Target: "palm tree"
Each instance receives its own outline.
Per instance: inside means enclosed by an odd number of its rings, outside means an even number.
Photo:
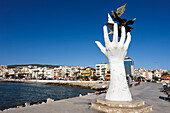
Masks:
[[[35,79],[36,77],[36,71],[37,73],[36,69],[34,72],[33,70],[34,74],[33,78]]]
[[[102,73],[103,77],[104,80],[104,78],[106,73],[105,72],[106,68],[102,68],[103,75]]]
[[[39,70],[36,71],[37,75],[36,73],[37,76],[36,79],[41,76],[37,73],[39,73]]]
[[[65,73],[66,79],[68,77],[69,73]],[[64,76],[64,78],[65,78],[65,77]]]
[[[77,80],[77,76],[78,72],[74,72],[74,75],[73,73],[75,80]]]
[[[42,78],[44,81],[44,70],[42,70],[43,75],[42,73]]]
[[[78,79],[80,76],[80,72],[81,68],[78,68],[79,72],[78,70]]]
[[[92,71],[96,70],[91,68],[90,69],[90,80],[92,77]]]
[[[78,72],[80,76],[80,72],[81,68],[78,68],[79,71]]]
[[[8,78],[9,77],[9,73],[7,72],[5,72],[5,77]]]

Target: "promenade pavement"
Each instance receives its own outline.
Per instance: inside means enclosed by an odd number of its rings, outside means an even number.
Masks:
[[[133,99],[137,99],[144,100],[147,106],[148,105],[152,105],[153,107],[153,111],[150,113],[170,113],[170,102],[164,100],[159,97],[163,97],[161,98],[166,97],[168,96],[162,92],[160,92],[160,88],[162,88],[162,84],[152,83],[141,83],[141,84],[135,87],[130,88],[131,92],[133,96]]]
[[[80,97],[71,98],[69,99],[65,99],[49,103],[38,105],[22,108],[17,109],[13,109],[1,112],[4,113],[99,113],[98,111],[94,110],[90,107],[90,103],[96,101],[96,99],[99,99],[104,98],[105,94],[101,94],[103,95],[88,95]],[[161,92],[160,91],[159,87],[160,89],[162,86],[162,84],[150,83],[141,83],[140,85],[130,88],[131,91],[133,96],[133,99],[136,99],[145,101],[147,105],[152,105],[153,107],[153,111],[150,113],[169,113],[170,111],[170,102],[164,100],[159,98],[160,96],[162,97],[166,97],[168,96]]]

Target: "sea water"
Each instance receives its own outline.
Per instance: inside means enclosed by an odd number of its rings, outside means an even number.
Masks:
[[[79,94],[86,95],[84,94],[95,92],[94,90],[78,88],[76,87],[56,86],[50,85],[46,85],[39,83],[0,83],[0,110],[4,110],[4,109],[16,107],[22,105],[27,102],[32,103],[45,101],[47,98],[51,98],[52,99],[57,100],[74,97],[81,95]]]

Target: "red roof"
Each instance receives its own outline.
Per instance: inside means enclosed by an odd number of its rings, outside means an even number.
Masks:
[[[170,79],[170,75],[166,75],[166,76],[161,77],[161,79]]]

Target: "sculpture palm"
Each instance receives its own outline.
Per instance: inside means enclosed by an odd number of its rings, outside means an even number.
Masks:
[[[121,36],[121,38],[119,42],[118,41],[118,27],[117,23],[114,23],[114,29],[113,33],[114,33],[113,37],[113,41],[111,42],[109,39],[107,28],[106,24],[103,28],[104,32],[105,48],[99,41],[95,41],[95,42],[101,50],[104,55],[106,56],[109,61],[111,74],[110,77],[110,83],[109,88],[106,95],[106,99],[114,101],[132,101],[132,97],[127,83],[125,70],[124,63],[124,59],[127,53],[128,47],[130,43],[131,39],[131,36],[129,31],[127,34],[127,39],[125,43],[125,39],[126,33],[125,28],[126,27],[122,26],[121,31],[122,31]]]

